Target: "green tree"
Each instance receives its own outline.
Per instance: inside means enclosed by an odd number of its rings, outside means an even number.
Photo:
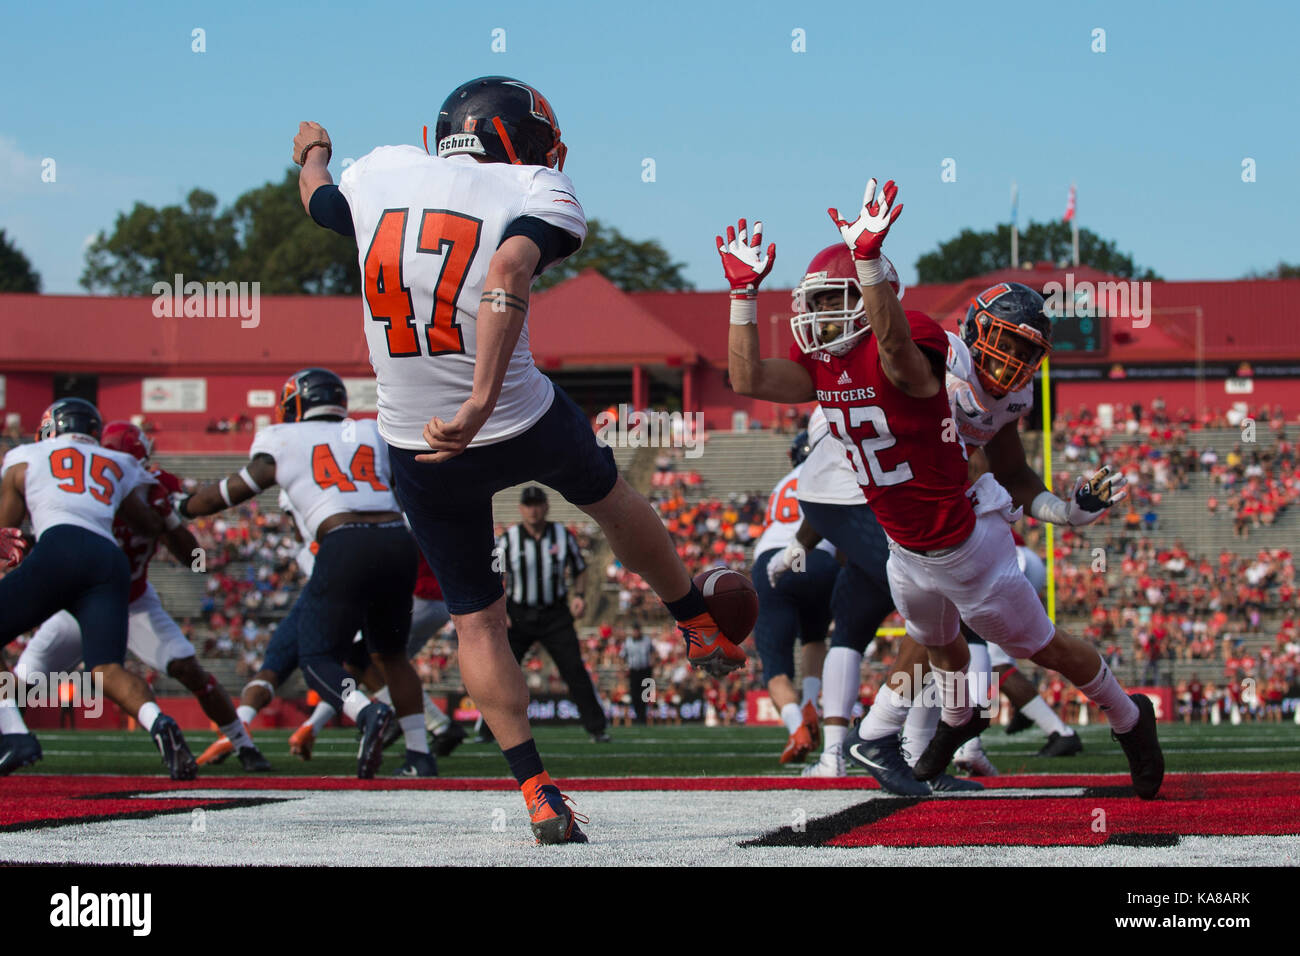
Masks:
[[[1244,278],[1253,279],[1289,279],[1300,278],[1300,264],[1291,264],[1280,260],[1277,265],[1267,271],[1261,272],[1254,270],[1246,274]]]
[[[26,256],[12,241],[7,238],[4,230],[0,228],[0,292],[39,292],[41,284],[40,276],[33,268]]]
[[[1010,226],[1002,223],[993,230],[977,232],[967,228],[954,238],[940,243],[937,249],[921,256],[916,263],[919,284],[957,282],[986,273],[1010,267]],[[1019,254],[1022,262],[1044,261],[1069,262],[1072,257],[1071,224],[1058,220],[1043,223],[1030,222],[1019,234]],[[1119,277],[1146,280],[1160,279],[1153,270],[1138,267],[1130,254],[1120,252],[1114,240],[1105,240],[1087,229],[1080,229],[1079,238],[1080,263]]]
[[[582,248],[570,258],[549,270],[539,278],[536,288],[543,289],[551,287],[588,269],[594,269],[624,291],[690,290],[694,287],[682,274],[684,263],[675,262],[659,242],[653,239],[638,241],[626,237],[615,228],[605,226],[598,219],[588,221],[588,232]]]

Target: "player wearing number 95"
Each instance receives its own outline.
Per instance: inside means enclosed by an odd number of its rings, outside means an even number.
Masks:
[[[439,112],[433,144],[410,146],[380,146],[347,168],[336,188],[327,168],[333,148],[323,127],[302,122],[293,146],[303,206],[317,223],[356,239],[364,287],[363,322],[377,381],[378,428],[388,444],[399,502],[442,589],[459,637],[459,662],[467,690],[486,719],[523,793],[539,843],[583,842],[586,838],[542,764],[527,721],[528,690],[507,640],[502,570],[493,554],[492,494],[529,481],[548,485],[599,523],[622,565],[640,574],[664,601],[683,632],[692,663],[720,673],[743,666],[747,656],[720,632],[652,506],[618,476],[611,451],[598,444],[585,414],[535,367],[528,345],[527,313],[533,277],[577,251],[586,234],[586,219],[563,167],[567,153],[554,111],[541,92],[517,80],[499,76],[474,79],[453,90]]]
[[[983,730],[989,718],[976,714],[966,693],[969,654],[959,628],[959,619],[1008,652],[1064,674],[1106,714],[1127,756],[1136,793],[1147,800],[1155,796],[1163,779],[1163,759],[1156,736],[1154,708],[1144,695],[1127,696],[1092,645],[1057,631],[1018,566],[1009,522],[1020,517],[1007,491],[988,474],[970,486],[964,443],[954,439],[944,370],[949,341],[940,326],[921,312],[904,312],[882,265],[882,243],[902,210],[892,180],[878,193],[875,179],[868,181],[859,217],[847,223],[834,208],[827,210],[854,258],[862,299],[833,312],[797,315],[791,320],[796,340],[789,359],[761,359],[756,324],[756,290],[770,270],[775,247],[762,248],[760,223],[748,242],[744,223],[716,241],[731,288],[730,377],[736,392],[785,404],[818,401],[856,472],[858,483],[890,540],[887,570],[891,592],[910,636],[925,648],[943,698],[939,729],[913,769],[917,780],[932,780],[945,770],[956,749]]]

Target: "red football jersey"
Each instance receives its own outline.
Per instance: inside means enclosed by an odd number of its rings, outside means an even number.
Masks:
[[[140,534],[119,515],[114,519],[113,534],[128,559],[131,575],[131,586],[128,601],[134,601],[144,594],[147,584],[148,565],[156,551],[158,540]],[[174,512],[168,495],[181,491],[180,480],[170,473],[157,468],[149,470],[159,483],[149,485],[147,491],[149,504],[165,519]]]
[[[836,356],[824,351],[804,355],[796,343],[789,356],[809,371],[832,434],[843,443],[859,483],[882,527],[895,542],[914,550],[924,551],[955,547],[973,532],[976,518],[970,500],[964,495],[968,485],[966,449],[952,424],[948,396],[943,386],[927,400],[909,397],[889,381],[881,365],[876,337],[869,333],[846,356]],[[907,311],[913,339],[943,360],[948,348],[948,339],[940,326],[924,313]]]
[[[420,599],[436,601],[443,600],[443,594],[435,575],[421,552],[419,554],[416,585],[413,596]]]

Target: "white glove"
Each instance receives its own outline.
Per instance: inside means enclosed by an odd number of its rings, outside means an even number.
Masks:
[[[948,392],[951,404],[966,417],[972,419],[978,418],[987,413],[987,409],[980,403],[969,383],[949,374],[948,379],[949,383]]]
[[[779,578],[797,564],[802,564],[806,552],[796,539],[791,541],[785,548],[771,559],[767,566],[767,574],[769,583],[774,589],[777,585]]]

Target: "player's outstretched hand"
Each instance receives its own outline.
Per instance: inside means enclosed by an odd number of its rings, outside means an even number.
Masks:
[[[1083,526],[1095,522],[1112,506],[1128,496],[1127,480],[1122,472],[1111,472],[1108,466],[1104,466],[1090,477],[1080,476],[1075,483],[1069,505],[1068,523],[1073,526]]]
[[[0,570],[11,568],[17,566],[25,554],[27,547],[27,542],[20,529],[9,527],[2,527],[0,531]]]
[[[755,298],[760,283],[770,273],[775,261],[775,243],[770,243],[765,252],[761,246],[763,225],[761,221],[755,221],[752,239],[748,235],[746,219],[740,219],[737,227],[728,226],[726,230],[726,241],[720,236],[715,237],[716,244],[733,297]]]
[[[477,434],[490,415],[490,409],[483,408],[471,401],[466,401],[451,421],[445,421],[436,417],[428,422],[423,431],[423,437],[433,452],[416,456],[416,461],[435,463],[445,461],[462,453]]]
[[[831,206],[828,212],[856,260],[868,260],[880,258],[884,239],[903,209],[902,204],[894,205],[898,189],[893,181],[887,181],[881,193],[877,196],[877,180],[873,178],[868,181],[864,194],[862,210],[858,218],[851,223],[841,219],[837,209]]]
[[[299,166],[305,165],[308,153],[314,147],[323,147],[325,151],[325,159],[327,164],[332,156],[332,146],[328,133],[319,123],[305,121],[300,123],[297,135],[294,137],[292,158],[294,163]]]

